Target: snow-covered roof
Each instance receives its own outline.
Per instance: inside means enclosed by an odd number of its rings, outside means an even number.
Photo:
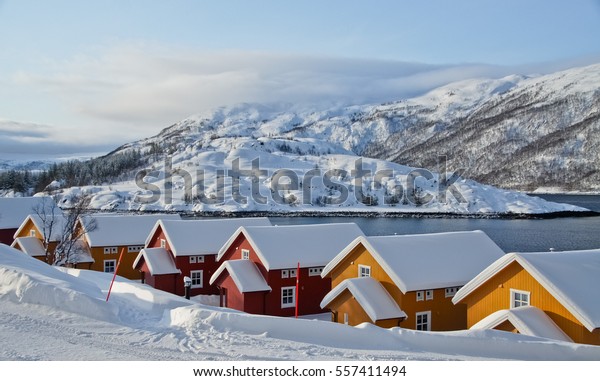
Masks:
[[[513,262],[517,262],[590,331],[600,327],[600,275],[600,249],[592,250],[555,252],[515,253],[507,254],[490,265],[458,291],[452,300],[455,304],[459,302],[480,286]]]
[[[483,319],[471,327],[472,330],[483,329],[493,329],[503,322],[508,321],[522,334],[539,337],[572,342],[571,338],[565,334],[545,312],[534,306],[524,306],[516,308],[497,311]]]
[[[241,218],[219,219],[189,220],[176,221],[170,220],[161,220],[157,222],[145,241],[147,246],[158,228],[161,227],[169,243],[174,256],[205,255],[216,254],[222,246],[239,227],[244,226],[271,226],[269,219],[265,217],[257,218]]]
[[[260,272],[255,263],[249,260],[229,260],[224,262],[210,278],[210,284],[212,285],[224,271],[227,271],[233,280],[239,291],[243,293],[249,292],[266,291],[270,291],[272,290]]]
[[[348,290],[354,297],[373,322],[381,320],[397,318],[406,318],[407,316],[405,312],[401,310],[399,306],[383,286],[376,279],[369,277],[354,278],[346,279],[328,293],[321,302],[320,307],[325,308],[340,295],[343,291]]]
[[[491,263],[505,254],[483,231],[465,231],[429,234],[366,237],[362,236],[354,240],[333,259],[324,269],[322,276],[327,276],[357,245],[362,244],[385,271],[403,293],[419,290],[461,286],[465,284]]]
[[[66,217],[62,214],[50,215],[46,215],[43,217],[37,214],[28,214],[25,218],[15,233],[14,238],[20,235],[25,236],[25,235],[29,236],[29,232],[22,233],[29,221],[32,221],[34,225],[43,237],[50,228],[52,229],[49,239],[52,242],[57,242],[62,240],[66,222]]]
[[[14,229],[19,227],[26,217],[34,212],[34,208],[39,205],[43,205],[46,209],[51,210],[53,205],[55,206],[54,200],[50,197],[17,197],[13,198],[9,197],[0,197],[0,229]]]
[[[74,264],[81,263],[94,263],[95,261],[91,254],[88,246],[82,239],[78,239],[73,245],[73,247],[68,259],[65,259],[66,263]]]
[[[95,220],[96,228],[85,234],[87,241],[91,247],[118,246],[127,245],[142,245],[146,240],[148,234],[159,220],[179,220],[182,218],[177,214],[151,214],[147,215],[93,215],[84,217],[83,220],[86,224],[93,218]]]
[[[145,248],[140,251],[133,264],[134,270],[138,265],[142,257],[149,268],[151,275],[178,274],[182,273],[177,267],[171,255],[163,248]]]
[[[324,266],[355,238],[363,234],[362,230],[354,223],[333,223],[331,224],[296,225],[260,227],[243,227],[230,237],[223,247],[219,250],[217,260],[221,260],[227,249],[239,235],[243,234],[252,246],[267,270],[295,268],[299,262],[302,268]]]
[[[32,237],[26,236],[28,237],[19,237],[14,240],[11,247],[16,248],[18,244],[18,248],[25,253],[33,257],[42,257],[46,255],[45,250],[41,240],[36,237]]]

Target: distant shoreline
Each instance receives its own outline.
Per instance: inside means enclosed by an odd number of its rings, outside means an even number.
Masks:
[[[459,219],[547,219],[577,217],[595,217],[600,216],[600,212],[590,211],[563,211],[543,213],[534,213],[530,214],[524,213],[455,213],[433,212],[385,212],[363,211],[340,211],[336,212],[326,211],[321,212],[309,211],[284,212],[262,211],[210,211],[200,212],[180,211],[172,210],[168,211],[162,210],[149,211],[117,210],[110,211],[102,210],[94,210],[94,212],[105,213],[113,213],[117,214],[121,213],[142,214],[168,213],[179,214],[185,218],[214,217],[231,218],[254,217],[316,217],[314,218],[345,217],[380,218],[436,218]]]

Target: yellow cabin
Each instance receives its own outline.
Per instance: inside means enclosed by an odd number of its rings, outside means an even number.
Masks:
[[[467,326],[472,329],[496,329],[586,344],[600,345],[600,250],[533,253],[509,253],[492,264],[461,289],[453,299],[454,304],[467,306]]]
[[[466,329],[466,307],[452,304],[452,298],[461,287],[491,263],[505,254],[485,233],[479,231],[430,234],[372,237],[358,237],[324,268],[322,276],[332,278],[332,290],[321,302],[321,308],[329,308],[332,312],[332,321],[352,325],[369,322],[385,328],[397,326],[410,329],[441,331]]]
[[[35,214],[31,214],[26,217],[17,230],[14,235],[14,240],[11,246],[49,264],[53,263],[55,250],[62,238],[65,223],[65,219],[63,215],[56,215],[40,216]],[[48,242],[48,258],[46,258],[44,245],[44,241]]]
[[[118,269],[118,275],[131,279],[141,279],[140,272],[133,268],[133,264],[139,253],[144,247],[149,234],[160,219],[169,220],[178,220],[182,218],[177,214],[120,215],[109,215],[101,214],[80,218],[79,227],[82,223],[86,226],[95,226],[83,234],[82,239],[94,261],[91,270],[112,273],[116,271],[119,258],[123,252]]]

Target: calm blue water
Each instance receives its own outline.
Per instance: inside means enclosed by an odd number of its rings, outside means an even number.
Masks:
[[[343,222],[355,222],[368,235],[416,234],[453,231],[478,230],[485,231],[504,251],[547,251],[551,248],[558,250],[568,250],[595,249],[600,248],[600,217],[585,217],[525,220],[515,219],[479,219],[457,218],[389,218],[375,217],[371,218],[363,217],[270,217],[273,224],[283,225],[296,224],[309,224]],[[568,203],[581,206],[596,211],[600,211],[600,196],[545,195],[542,197],[551,201]]]

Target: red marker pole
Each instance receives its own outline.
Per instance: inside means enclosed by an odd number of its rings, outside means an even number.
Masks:
[[[299,290],[300,282],[300,264],[298,261],[296,276],[296,284],[295,313],[295,317],[297,320],[299,313],[299,294],[300,288]]]
[[[124,252],[124,247],[121,251],[113,276],[108,292],[106,300],[106,302],[108,302],[110,295],[115,279],[117,275],[118,269],[121,262],[122,257]]]

